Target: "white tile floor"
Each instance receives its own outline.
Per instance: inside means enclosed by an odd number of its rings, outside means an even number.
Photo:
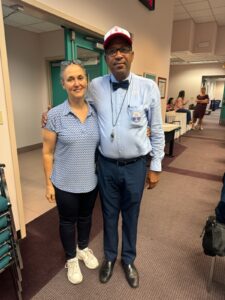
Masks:
[[[21,180],[22,190],[22,194],[24,206],[25,222],[28,223],[39,216],[43,214],[56,205],[49,203],[45,197],[45,181],[42,160],[42,156],[41,149],[37,149],[32,151],[21,153],[19,155],[19,163]]]

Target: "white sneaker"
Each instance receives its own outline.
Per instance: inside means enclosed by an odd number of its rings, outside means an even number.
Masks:
[[[99,265],[97,258],[94,255],[92,250],[88,248],[88,247],[82,250],[80,250],[77,246],[77,257],[79,260],[83,260],[87,268],[92,269],[96,269]]]
[[[75,258],[67,260],[67,262],[65,268],[67,268],[68,269],[67,274],[68,279],[71,283],[75,284],[79,284],[83,280],[83,276],[80,269],[79,264],[78,258],[76,256]]]

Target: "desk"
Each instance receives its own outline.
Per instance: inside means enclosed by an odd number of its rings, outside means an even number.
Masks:
[[[179,132],[176,133],[175,138],[177,138],[181,135],[185,134],[187,130],[186,118],[186,112],[181,113],[173,111],[168,111],[170,112],[166,112],[166,122],[171,124],[175,124],[180,126],[180,128]]]
[[[164,131],[165,137],[165,143],[169,143],[169,153],[166,155],[169,155],[171,158],[173,155],[174,143],[175,131],[181,127],[179,125],[164,123],[162,126]]]

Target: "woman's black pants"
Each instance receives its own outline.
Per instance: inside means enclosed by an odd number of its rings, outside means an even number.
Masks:
[[[76,245],[78,244],[79,249],[83,249],[87,247],[89,242],[89,237],[91,228],[92,220],[92,214],[94,206],[98,191],[97,187],[93,190],[87,193],[72,193],[63,191],[55,187],[55,192],[56,200],[59,216],[59,224],[60,236],[67,260],[76,257]],[[76,236],[76,231],[77,233],[77,239]]]

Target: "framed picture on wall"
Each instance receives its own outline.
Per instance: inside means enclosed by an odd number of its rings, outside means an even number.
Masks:
[[[166,90],[166,83],[167,79],[162,77],[158,77],[158,86],[160,91],[161,99],[164,99],[165,98]]]
[[[144,77],[154,80],[152,81],[156,81],[156,75],[151,73],[144,72],[143,74],[143,78]]]

